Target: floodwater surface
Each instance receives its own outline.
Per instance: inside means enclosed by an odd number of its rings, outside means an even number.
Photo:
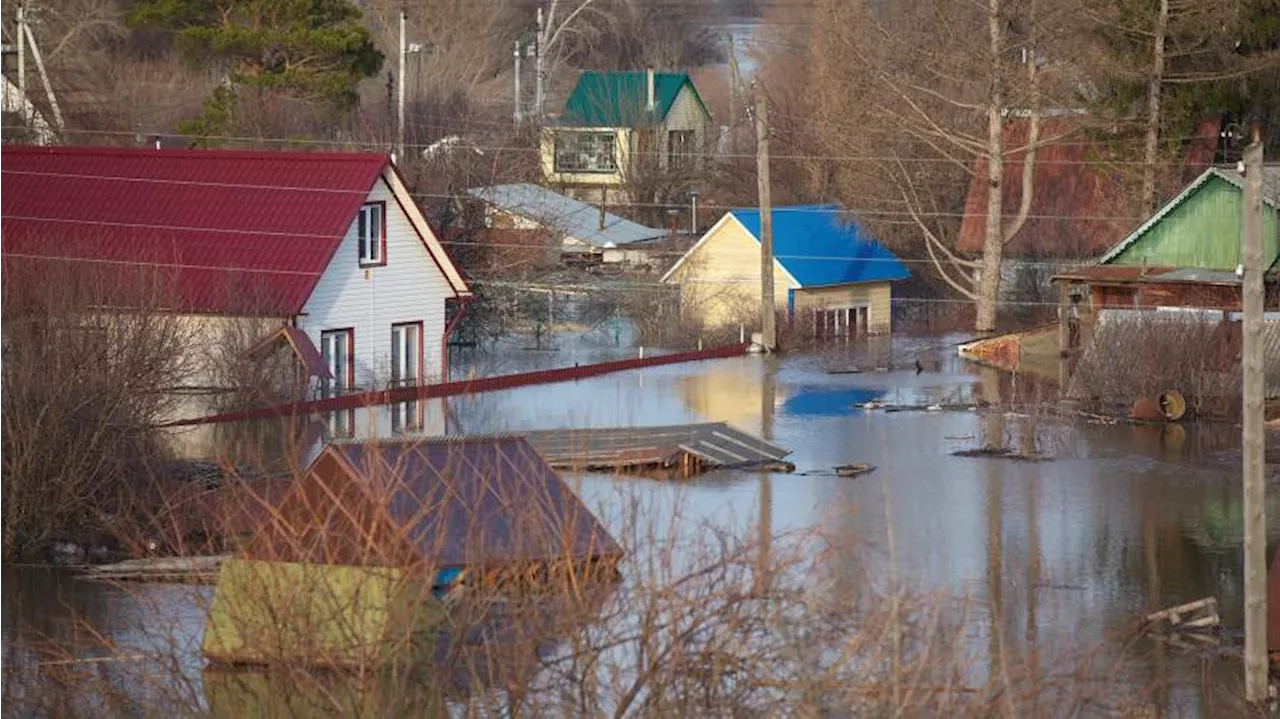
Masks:
[[[1163,702],[1176,715],[1226,714],[1226,704],[1214,696],[1239,693],[1242,664],[1133,638],[1132,629],[1150,610],[1216,596],[1223,615],[1225,644],[1237,642],[1242,619],[1241,494],[1238,468],[1222,458],[1239,449],[1238,428],[1189,424],[1168,428],[1095,424],[1027,411],[981,410],[982,405],[1043,396],[1046,389],[1027,380],[964,364],[947,342],[930,339],[859,373],[841,372],[856,364],[854,355],[791,356],[780,360],[755,356],[672,365],[581,380],[449,399],[439,411],[449,418],[449,432],[467,434],[725,421],[793,450],[794,475],[722,470],[679,482],[591,473],[566,477],[607,524],[619,521],[619,496],[641,496],[663,532],[709,525],[746,537],[763,523],[774,533],[817,531],[832,550],[825,566],[837,582],[889,585],[891,581],[916,593],[962,598],[969,605],[963,628],[982,671],[993,672],[1010,657],[1052,665],[1056,657],[1092,652],[1100,663],[1115,661],[1114,679],[1136,685],[1167,684]],[[123,643],[141,641],[131,594],[112,588],[32,572],[7,573],[4,606],[5,665],[11,664],[36,632],[75,639],[68,625],[76,607]],[[952,455],[992,442],[1050,456],[1049,462]],[[193,668],[197,666],[201,618],[177,613]],[[833,466],[868,461],[876,471],[851,479],[831,475]],[[1280,536],[1274,499],[1268,501],[1269,545]],[[139,592],[170,592],[176,605],[187,590],[147,586]],[[884,403],[889,409],[865,409],[868,402]],[[645,547],[626,547],[634,555],[644,555]],[[356,423],[376,430],[387,423]]]

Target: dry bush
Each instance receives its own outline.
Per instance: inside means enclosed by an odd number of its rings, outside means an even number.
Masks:
[[[98,308],[121,304],[120,278],[66,273],[53,283],[37,268],[6,265],[4,274],[3,451],[3,550],[5,558],[37,554],[55,540],[95,542],[128,504],[128,498],[149,473],[148,467],[166,455],[153,426],[170,413],[176,400],[172,392],[188,377],[190,329],[181,317],[152,309],[170,305],[171,288],[164,278],[135,278],[123,302],[130,310],[111,313]]]
[[[1117,313],[1099,319],[1071,380],[1069,395],[1108,408],[1131,405],[1139,397],[1153,398],[1168,390],[1177,390],[1187,399],[1189,413],[1214,416],[1234,416],[1240,411],[1239,326],[1197,313],[1136,310],[1128,313]]]

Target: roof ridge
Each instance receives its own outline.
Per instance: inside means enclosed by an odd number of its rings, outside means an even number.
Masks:
[[[284,160],[313,161],[336,161],[367,162],[376,159],[389,162],[391,157],[385,153],[354,151],[257,150],[214,148],[154,148],[107,146],[60,146],[4,145],[3,153],[12,153],[34,155],[86,155],[109,156],[136,156],[257,159],[277,161]]]

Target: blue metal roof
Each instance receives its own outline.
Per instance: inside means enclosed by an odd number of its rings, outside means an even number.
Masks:
[[[776,207],[772,211],[774,258],[805,288],[855,283],[900,280],[911,275],[905,265],[890,251],[881,245],[850,214],[841,212],[836,205],[799,205]],[[755,209],[731,210],[732,215],[759,241],[760,212]]]

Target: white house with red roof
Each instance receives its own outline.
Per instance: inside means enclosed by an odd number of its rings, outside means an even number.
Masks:
[[[97,281],[148,286],[150,305],[190,317],[212,342],[215,328],[234,318],[264,318],[278,328],[267,335],[264,346],[288,346],[313,380],[313,391],[325,395],[441,381],[447,374],[448,306],[463,303],[472,294],[410,195],[398,171],[385,154],[5,146],[0,171],[3,198],[2,237],[4,273],[29,271],[55,277],[79,270],[92,270]]]

